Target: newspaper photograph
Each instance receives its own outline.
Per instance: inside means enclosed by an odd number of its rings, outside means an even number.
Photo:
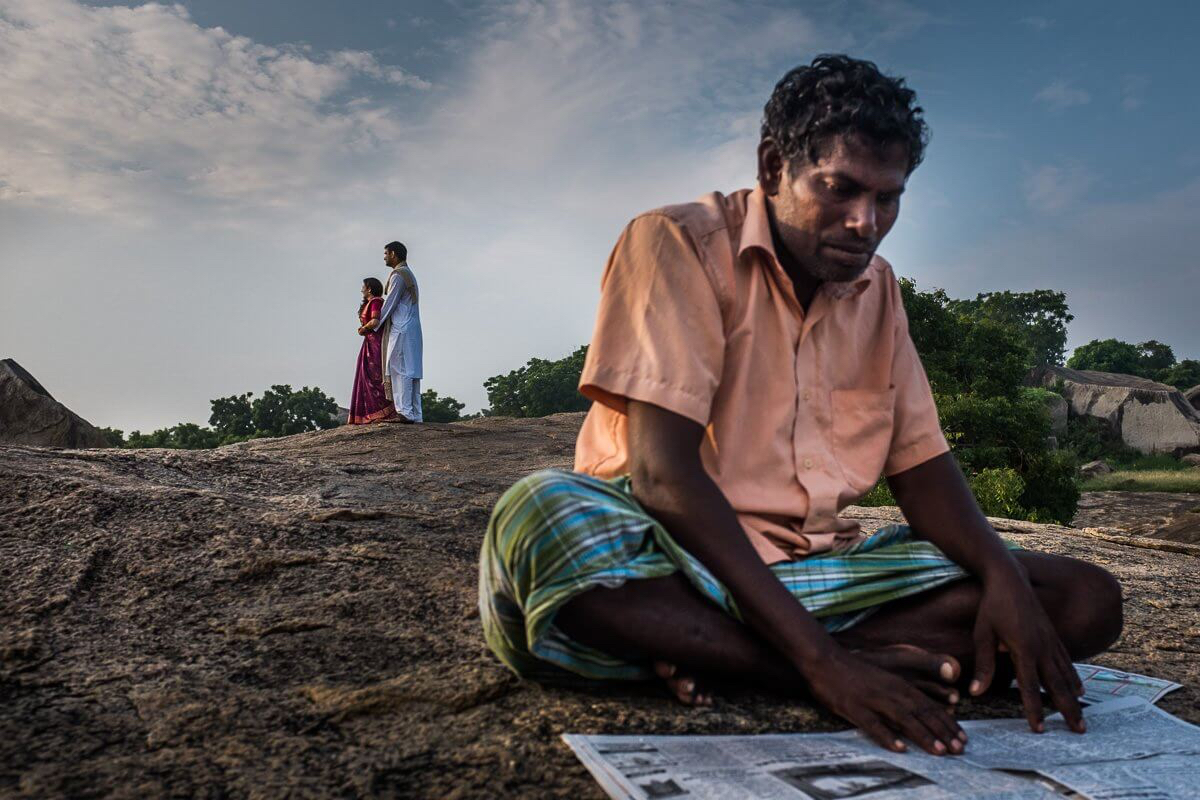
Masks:
[[[1200,729],[1157,708],[1140,697],[1126,697],[1087,707],[1088,734],[1071,733],[1058,715],[1047,718],[1045,734],[1031,733],[1024,719],[981,720],[962,723],[971,740],[965,756],[936,757],[914,750],[899,755],[882,749],[855,731],[830,734],[781,734],[734,736],[603,736],[563,735],[564,740],[611,798],[779,798],[899,800],[925,800],[931,798],[986,798],[993,800],[1079,796],[1101,800],[1185,800],[1198,797],[1194,787],[1200,785]]]

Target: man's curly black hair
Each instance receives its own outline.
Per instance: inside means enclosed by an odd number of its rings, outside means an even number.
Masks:
[[[814,164],[837,135],[856,134],[879,148],[898,142],[908,149],[908,175],[921,163],[929,136],[928,128],[922,117],[923,109],[915,104],[917,94],[905,85],[904,79],[884,76],[874,63],[836,54],[826,54],[815,57],[810,65],[793,68],[778,82],[764,110],[762,137],[774,139],[784,159],[794,167],[806,162]]]

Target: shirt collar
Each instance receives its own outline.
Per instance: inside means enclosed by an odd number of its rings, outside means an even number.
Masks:
[[[758,249],[768,256],[768,261],[787,281],[787,286],[791,284],[777,256],[774,246],[765,194],[760,186],[755,187],[747,197],[747,204],[738,247],[739,260],[747,250]],[[838,283],[827,282],[822,284],[821,289],[836,300],[859,295],[869,286],[875,265],[873,260],[864,273],[853,281]]]

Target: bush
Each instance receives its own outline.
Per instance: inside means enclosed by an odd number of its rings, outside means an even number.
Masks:
[[[439,396],[437,392],[431,389],[423,391],[421,396],[422,412],[424,420],[430,422],[447,423],[461,420],[461,411],[466,405],[449,396]]]
[[[980,507],[986,515],[1011,519],[1024,518],[1025,510],[1019,503],[1025,488],[1025,482],[1015,470],[1005,467],[983,469],[972,477],[968,483]]]
[[[1025,512],[1024,518],[1034,522],[1069,525],[1076,512],[1080,495],[1080,489],[1077,481],[1078,462],[1073,452],[1060,449],[1036,454],[1028,460],[1023,475],[1025,487],[1019,501]]]
[[[892,494],[885,478],[881,477],[867,495],[858,500],[857,505],[869,507],[888,506],[893,506],[897,505],[896,500]]]

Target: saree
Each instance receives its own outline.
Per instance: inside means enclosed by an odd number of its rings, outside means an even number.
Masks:
[[[350,404],[348,424],[363,424],[384,420],[396,415],[395,407],[386,395],[380,376],[382,371],[382,345],[383,333],[379,329],[365,333],[358,357]],[[371,319],[377,319],[383,303],[382,298],[372,298],[359,312],[360,323],[365,326]]]

